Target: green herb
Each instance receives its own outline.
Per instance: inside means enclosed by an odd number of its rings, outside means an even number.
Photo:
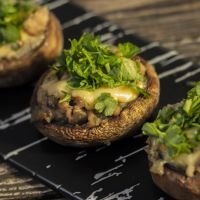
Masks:
[[[140,52],[140,49],[136,46],[129,42],[128,42],[124,44],[119,44],[118,47],[120,51],[124,57],[130,58],[136,55]]]
[[[76,39],[70,40],[71,46],[70,50],[64,50],[63,54],[59,60],[60,61],[60,65],[57,64],[52,67],[59,72],[65,72],[71,75],[68,81],[68,86],[74,88],[91,89],[95,89],[101,87],[115,87],[125,85],[132,87],[141,94],[145,93],[145,90],[141,88],[138,89],[137,85],[138,81],[143,82],[147,80],[142,76],[140,68],[140,62],[129,59],[139,53],[139,48],[130,43],[119,44],[117,50],[113,47],[105,44],[100,41],[99,37],[95,36],[91,34],[85,34],[78,40]]]
[[[20,39],[20,31],[23,23],[26,19],[28,15],[35,10],[37,6],[34,2],[35,1],[27,0],[19,0],[15,1],[7,0],[9,1],[0,0],[0,45],[2,45],[15,42]]]
[[[6,27],[1,29],[0,32],[1,35],[3,39],[1,39],[9,43],[17,41],[20,37],[20,31],[19,27],[17,27],[13,25],[7,25]]]
[[[167,147],[169,155],[173,157],[180,155],[182,153],[189,153],[193,151],[193,149],[200,146],[200,82],[198,82],[195,87],[190,90],[187,95],[187,98],[180,103],[173,106],[167,106],[160,110],[157,119],[152,123],[145,123],[142,129],[144,134],[152,136],[157,138],[158,142],[163,144]]]
[[[95,111],[96,109],[99,113],[103,113],[106,116],[112,116],[118,105],[118,102],[108,93],[103,93],[96,99],[95,106]]]
[[[62,91],[64,95],[64,97],[58,102],[60,103],[67,102],[68,104],[71,100],[71,95],[68,93],[64,91]]]

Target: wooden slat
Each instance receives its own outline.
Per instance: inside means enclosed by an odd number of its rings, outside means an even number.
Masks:
[[[92,10],[106,18],[110,20],[115,22],[125,29],[135,32],[139,35],[148,39],[152,41],[156,41],[160,42],[162,46],[172,49],[176,50],[182,54],[187,58],[196,62],[200,62],[200,35],[199,31],[200,23],[200,1],[196,0],[139,0],[141,1],[133,0],[117,0],[113,1],[101,0],[74,0],[74,2],[83,6],[90,10]]]
[[[57,200],[61,200],[61,197],[50,189],[45,186],[38,181],[24,174],[16,169],[1,161],[0,164],[0,199],[3,200],[15,200],[20,199],[18,200],[36,199],[34,198],[40,199]]]

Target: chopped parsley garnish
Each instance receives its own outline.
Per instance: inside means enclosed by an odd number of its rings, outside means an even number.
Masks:
[[[99,113],[103,113],[106,116],[112,116],[118,105],[117,99],[116,101],[109,93],[103,93],[96,99],[95,106],[95,111],[96,109]]]
[[[139,53],[140,53],[140,49],[136,46],[129,42],[128,42],[124,44],[119,44],[118,47],[121,53],[124,57],[131,58]]]
[[[62,91],[64,95],[64,97],[63,98],[59,100],[59,103],[67,102],[68,104],[71,100],[71,96],[68,92]]]
[[[0,0],[0,45],[3,45],[9,43],[13,43],[20,39],[20,31],[23,23],[27,18],[27,16],[36,9],[36,5],[34,1],[28,0],[18,0],[14,1],[8,0]]]
[[[157,119],[152,123],[145,123],[142,129],[145,135],[154,136],[160,144],[164,144],[167,147],[168,153],[171,157],[177,156],[183,153],[188,153],[192,152],[195,148],[200,147],[200,82],[198,82],[195,87],[190,90],[187,95],[187,98],[180,103],[176,105],[172,106],[167,106],[160,110]]]
[[[141,72],[140,66],[140,62],[136,60],[132,60],[131,58],[139,53],[139,48],[134,45],[130,43],[119,44],[117,48],[106,44],[102,43],[98,37],[88,33],[82,36],[79,40],[76,39],[70,40],[71,46],[70,50],[65,50],[62,56],[60,57],[59,64],[54,65],[53,68],[59,72],[65,72],[70,75],[69,79],[67,80],[68,86],[72,88],[87,89],[93,90],[100,87],[109,87],[111,88],[119,86],[126,85],[134,88],[139,93],[144,94],[146,93],[144,89],[138,87],[137,83],[146,81],[144,77]]]

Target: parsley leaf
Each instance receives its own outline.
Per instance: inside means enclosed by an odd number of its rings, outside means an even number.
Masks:
[[[140,52],[140,49],[136,46],[133,44],[129,42],[122,44],[120,43],[118,46],[119,49],[123,56],[127,58],[130,58],[136,55]]]
[[[96,109],[99,113],[103,113],[106,116],[112,116],[118,105],[118,102],[109,94],[111,93],[103,93],[96,99],[95,106],[95,111]]]
[[[200,147],[200,82],[197,82],[196,86],[189,91],[188,90],[187,98],[181,102],[172,106],[169,105],[160,110],[157,118],[154,122],[150,123],[145,123],[142,128],[143,134],[155,137],[158,141],[166,146],[168,151],[169,156],[174,157],[179,155],[183,153],[188,153],[192,152],[195,147]]]
[[[150,135],[160,137],[162,138],[165,137],[166,133],[165,135],[165,132],[162,132],[157,125],[157,123],[147,123],[149,122],[145,123],[142,129],[144,133],[148,133],[148,135]]]
[[[59,100],[59,103],[67,102],[68,104],[71,100],[71,95],[68,93],[64,91],[62,91],[64,95],[64,97],[63,98]]]
[[[60,72],[66,73],[70,76],[68,82],[69,87],[83,89],[89,89],[93,90],[100,87],[108,87],[112,88],[124,85],[130,86],[134,85],[134,89],[140,94],[145,94],[145,90],[136,85],[139,82],[145,82],[146,80],[142,74],[139,62],[133,60],[129,58],[135,55],[139,52],[139,48],[130,43],[120,44],[118,52],[113,46],[110,46],[101,42],[99,37],[88,33],[86,33],[78,40],[76,39],[70,40],[71,47],[67,50],[64,50],[63,54],[60,59],[60,63],[53,66],[54,69]]]
[[[18,27],[11,25],[10,25],[6,26],[7,27],[1,29],[0,32],[0,33],[2,40],[3,40],[7,43],[9,43],[17,41],[20,37],[20,29]]]
[[[2,45],[15,42],[20,39],[20,31],[22,27],[23,22],[26,20],[27,16],[31,14],[37,7],[36,3],[35,2],[31,0],[9,1],[0,0],[0,45]]]

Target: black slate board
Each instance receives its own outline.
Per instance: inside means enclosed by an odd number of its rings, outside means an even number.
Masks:
[[[139,200],[143,199],[154,200],[170,200],[171,198],[158,189],[152,182],[148,169],[147,157],[144,151],[145,142],[146,138],[138,133],[134,136],[114,143],[109,145],[91,149],[80,149],[60,146],[50,141],[39,134],[29,121],[30,117],[30,112],[29,103],[33,86],[26,86],[15,89],[1,89],[0,98],[0,154],[3,158],[28,172],[62,194],[68,199],[106,200],[121,199],[119,200],[135,199]],[[159,108],[169,103],[174,103],[182,99],[189,88],[187,82],[200,80],[200,67],[187,60],[182,60],[176,51],[170,51],[160,47],[158,43],[154,42],[149,42],[123,30],[116,25],[101,18],[90,12],[87,12],[81,8],[65,0],[59,0],[55,1],[46,1],[51,9],[58,17],[65,28],[63,29],[66,40],[65,47],[68,47],[67,38],[78,38],[83,32],[88,31],[101,35],[103,41],[115,43],[129,41],[134,43],[142,48],[141,56],[154,65],[161,79],[161,96]]]

